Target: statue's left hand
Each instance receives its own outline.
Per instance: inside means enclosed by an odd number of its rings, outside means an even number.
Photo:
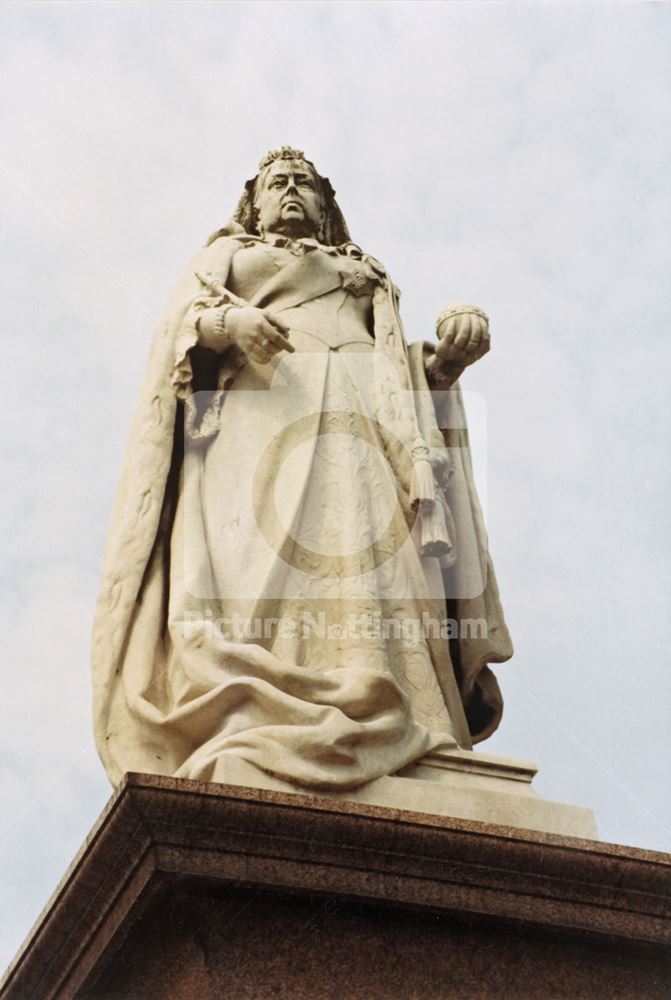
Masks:
[[[435,368],[439,371],[453,367],[457,364],[463,367],[472,364],[490,350],[490,339],[488,318],[482,310],[467,303],[455,303],[442,312],[437,323],[437,333],[439,340],[435,354]]]

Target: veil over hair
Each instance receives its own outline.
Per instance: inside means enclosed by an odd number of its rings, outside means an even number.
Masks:
[[[328,178],[321,176],[312,162],[305,157],[303,152],[285,146],[277,151],[272,151],[265,155],[259,165],[259,171],[256,176],[246,182],[244,191],[231,218],[227,224],[213,233],[207,240],[207,247],[220,236],[240,234],[243,232],[248,235],[259,236],[254,205],[256,190],[259,180],[271,163],[279,159],[288,159],[299,160],[310,166],[319,180],[324,203],[325,216],[324,220],[323,239],[324,245],[337,246],[351,242],[349,231],[343,215],[335,199],[335,191]]]

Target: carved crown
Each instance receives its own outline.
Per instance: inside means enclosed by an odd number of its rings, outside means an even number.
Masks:
[[[301,160],[305,161],[305,156],[304,152],[285,145],[278,150],[269,151],[261,160],[259,164],[259,171],[263,170],[276,160],[280,159],[295,160]]]

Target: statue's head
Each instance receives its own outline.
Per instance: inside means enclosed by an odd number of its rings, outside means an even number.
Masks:
[[[297,237],[310,237],[324,240],[325,205],[322,187],[322,180],[312,164],[306,161],[301,151],[284,147],[279,151],[270,153],[262,160],[252,193],[255,225],[260,235],[271,233]]]
[[[307,160],[302,151],[284,145],[278,150],[268,152],[260,161],[258,174],[246,183],[244,192],[233,216],[233,222],[251,235],[274,233],[295,237],[311,237],[329,245],[337,245],[351,241],[344,218],[335,200],[335,192],[328,179],[320,175],[311,161]],[[224,232],[231,231],[231,226],[215,234],[211,239]]]

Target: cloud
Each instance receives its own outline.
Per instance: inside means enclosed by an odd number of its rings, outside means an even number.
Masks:
[[[355,240],[386,263],[403,291],[403,317],[410,338],[431,337],[436,313],[453,297],[472,297],[491,314],[494,350],[464,381],[485,399],[488,415],[488,524],[499,580],[517,649],[515,660],[500,669],[507,700],[505,724],[486,748],[540,763],[539,790],[548,797],[593,806],[607,838],[656,848],[667,845],[671,816],[658,794],[658,774],[668,760],[669,683],[661,662],[668,645],[668,571],[660,555],[668,538],[667,394],[660,377],[667,363],[669,232],[657,224],[669,208],[668,61],[665,57],[668,11],[662,6],[319,4],[8,5],[3,8],[2,275],[4,436],[3,689],[0,785],[5,813],[17,817],[2,840],[7,865],[22,876],[7,885],[4,911],[12,920],[0,943],[8,958],[109,791],[90,738],[88,638],[104,534],[151,331],[188,256],[229,215],[263,151],[287,142],[303,147],[333,182]]]

